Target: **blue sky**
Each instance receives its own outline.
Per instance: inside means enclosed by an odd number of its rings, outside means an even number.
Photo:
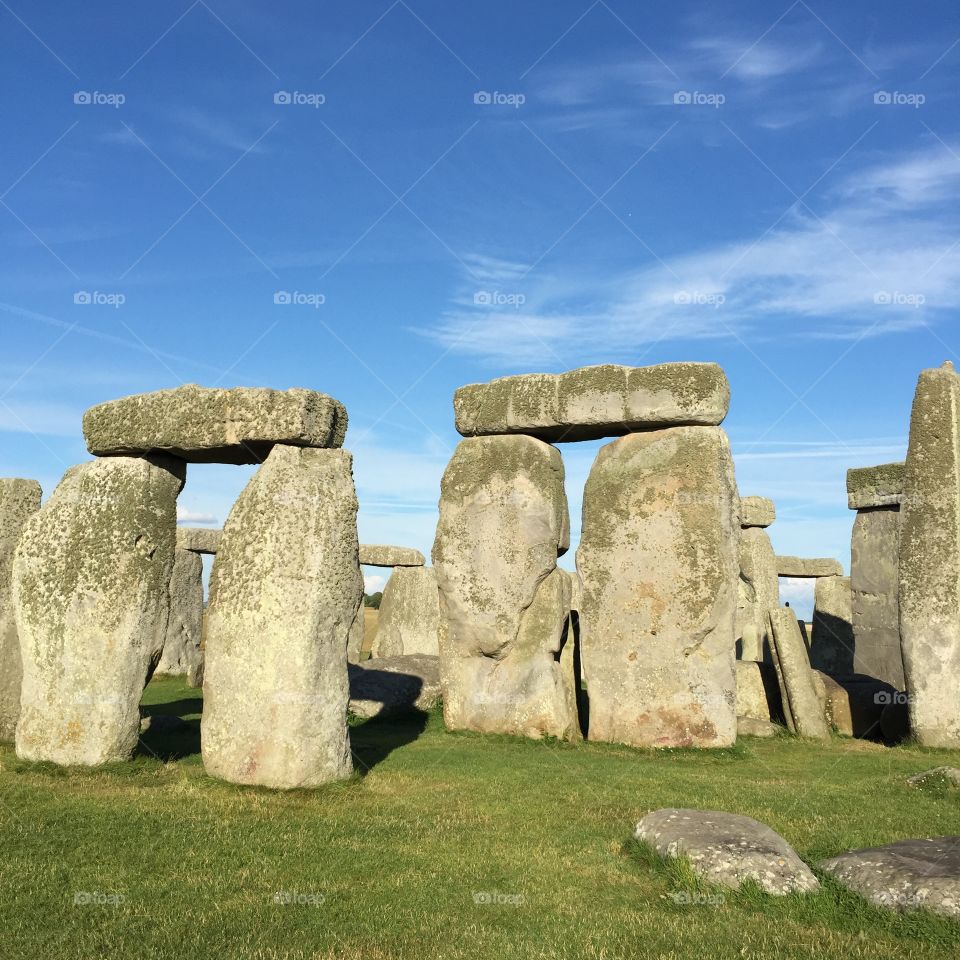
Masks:
[[[960,143],[956,92],[960,61],[960,9],[953,3],[668,3],[580,2],[455,4],[424,0],[350,4],[207,2],[84,5],[0,0],[5,143],[0,158],[0,323],[0,421],[3,475],[37,477],[48,494],[67,466],[86,458],[79,423],[86,407],[112,397],[182,384],[306,386],[334,394],[349,406],[362,539],[431,547],[441,472],[456,443],[450,396],[458,385],[516,372],[567,369],[589,363],[715,360],[726,369],[733,392],[729,429],[742,493],[773,496],[780,516],[770,532],[779,552],[849,558],[850,523],[843,486],[846,468],[903,458],[916,374],[958,355]],[[221,523],[250,470],[196,466],[180,501],[186,520]],[[575,538],[582,486],[598,444],[564,445]]]

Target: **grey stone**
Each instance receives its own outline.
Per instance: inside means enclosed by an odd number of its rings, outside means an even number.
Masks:
[[[907,779],[907,784],[913,786],[924,786],[934,782],[939,781],[948,785],[960,787],[960,768],[945,766],[940,766],[919,773]]]
[[[550,442],[575,441],[621,436],[634,431],[680,425],[718,425],[729,410],[730,388],[723,370],[717,364],[684,362],[641,367],[602,365],[581,368],[560,374],[530,374],[500,378],[484,384],[472,384],[456,390],[454,401],[456,428],[461,435],[526,434]]]
[[[777,555],[776,559],[778,576],[794,578],[814,578],[838,576],[843,576],[843,570],[839,561],[831,558],[804,558]]]
[[[192,664],[199,658],[204,613],[202,576],[203,564],[201,557],[197,552],[177,548],[170,584],[170,610],[163,648],[155,674],[186,676]]]
[[[176,534],[176,498],[184,482],[183,463],[166,457],[136,458],[120,457],[84,463],[69,469],[45,505],[24,526],[14,560],[13,591],[23,662],[21,715],[16,732],[16,754],[23,759],[92,766],[130,758],[136,745],[140,725],[139,702],[144,687],[160,656],[167,623]]]
[[[780,605],[779,586],[774,549],[765,530],[753,527],[740,530],[739,541],[739,564],[738,603],[736,627],[737,638],[740,642],[740,660],[763,661],[769,644],[767,611]]]
[[[187,680],[187,685],[192,688],[202,688],[203,684],[204,664],[204,652],[202,646],[196,656],[191,662],[188,667]]]
[[[641,746],[728,746],[736,738],[735,622],[737,605],[739,516],[732,461],[726,434],[717,427],[680,427],[625,436],[599,449],[584,491],[582,535],[576,562],[584,586],[580,622],[584,668],[589,690],[589,739]]]
[[[88,410],[83,417],[83,430],[89,452],[99,456],[167,452],[190,462],[209,463],[255,464],[263,462],[274,444],[327,448],[342,446],[347,426],[347,413],[342,404],[325,394],[298,388],[282,391],[263,388],[207,388],[190,383],[174,389],[135,395],[103,403]]]
[[[459,444],[442,479],[439,521],[432,555],[440,594],[440,646],[443,681],[444,718],[448,728],[538,737],[549,735],[561,738],[576,737],[577,718],[570,714],[566,677],[556,657],[564,637],[570,609],[570,582],[556,568],[557,556],[570,541],[562,459],[557,449],[529,436],[468,438]]]
[[[749,817],[720,811],[674,808],[667,808],[648,813],[636,826],[635,837],[651,846],[661,856],[686,858],[695,872],[708,882],[736,889],[749,880],[755,881],[767,894],[782,895],[797,892],[814,892],[819,889],[819,882],[785,839],[767,826]]]
[[[221,529],[178,526],[177,531],[177,549],[188,550],[201,554],[216,555],[219,549],[222,533]]]
[[[359,663],[361,658],[362,648],[365,637],[365,604],[361,601],[350,628],[348,640],[347,657],[349,663]]]
[[[776,677],[770,665],[753,661],[736,661],[736,713],[738,718],[746,717],[768,721],[778,712],[771,708],[771,683],[776,688]],[[774,701],[780,701],[778,692]],[[773,678],[769,677],[767,673],[773,673]]]
[[[422,567],[425,563],[425,559],[421,551],[411,548],[399,546],[360,544],[360,562],[363,566],[386,567]]]
[[[376,716],[419,711],[426,712],[436,707],[441,698],[440,661],[438,656],[418,654],[392,657],[384,657],[349,666],[350,695],[349,711],[356,716],[367,718]]]
[[[960,681],[960,421],[960,380],[950,363],[938,369],[926,370],[920,375],[912,410],[900,526],[899,595],[901,637],[906,687],[911,695],[909,703],[912,733],[922,746],[960,748],[960,697],[957,692]]]
[[[22,665],[12,592],[12,569],[15,550],[23,527],[28,518],[40,509],[41,487],[35,480],[9,478],[1,478],[0,483],[0,740],[13,741],[20,710]]]
[[[810,647],[810,662],[815,669],[841,676],[854,673],[853,665],[855,645],[852,620],[851,578],[838,576],[818,578],[815,584],[815,600]]]
[[[738,738],[746,736],[765,738],[776,737],[782,728],[770,721],[747,716],[738,716],[737,721],[737,732]]]
[[[187,727],[187,722],[178,716],[167,714],[153,714],[143,716],[140,722],[140,733],[165,734],[180,732]]]
[[[348,452],[276,445],[241,494],[226,520],[221,548],[212,573],[205,628],[204,707],[201,724],[203,763],[209,774],[232,782],[282,788],[309,787],[350,776],[352,768],[346,717],[348,697],[347,654],[348,635],[362,595],[356,526],[357,502],[351,471],[352,459]]]
[[[901,691],[905,688],[899,621],[898,576],[900,515],[899,506],[859,510],[854,523],[851,544],[851,581],[854,646],[852,672],[872,676],[891,684]]]
[[[767,498],[757,496],[741,497],[741,527],[746,528],[765,528],[771,526],[776,518],[775,503]]]
[[[384,589],[379,612],[377,633],[374,641],[372,655],[377,658],[419,654],[439,656],[439,593],[434,569],[425,567],[395,568]]]
[[[848,505],[850,509],[860,509],[899,505],[902,499],[905,463],[899,462],[863,468],[851,468],[847,473]]]
[[[839,733],[851,737],[867,737],[878,739],[882,736],[882,715],[886,706],[897,693],[889,684],[871,677],[863,676],[851,676],[835,677],[814,669],[813,674],[815,687],[827,723]]]
[[[875,905],[900,912],[923,909],[949,917],[960,917],[960,836],[947,836],[923,839],[909,839],[878,847],[855,850],[821,862],[818,866],[846,887],[859,894]]]
[[[829,740],[830,733],[816,687],[805,644],[794,612],[789,607],[769,611],[774,663],[780,685],[782,706],[789,729],[801,736]]]

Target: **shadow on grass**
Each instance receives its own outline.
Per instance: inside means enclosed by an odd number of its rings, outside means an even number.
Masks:
[[[382,762],[395,750],[418,739],[424,731],[430,719],[430,714],[419,710],[415,710],[407,713],[378,716],[362,721],[352,719],[349,733],[355,769],[360,776],[364,776],[378,764]]]

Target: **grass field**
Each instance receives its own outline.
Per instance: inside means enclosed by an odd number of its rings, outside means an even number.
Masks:
[[[960,952],[960,925],[927,914],[897,915],[876,910],[828,881],[818,895],[779,899],[700,888],[684,869],[656,862],[629,841],[633,824],[650,809],[675,805],[716,808],[752,815],[780,831],[809,863],[847,848],[960,831],[960,791],[919,791],[904,784],[907,775],[959,758],[946,752],[837,740],[825,747],[788,738],[743,741],[732,750],[651,752],[600,744],[570,745],[445,732],[440,715],[403,721],[369,721],[352,727],[358,772],[353,780],[311,792],[275,793],[226,785],[205,777],[198,751],[200,694],[174,678],[151,682],[143,699],[151,711],[181,715],[191,722],[182,734],[148,735],[136,761],[92,772],[23,763],[2,747],[0,770],[0,958],[77,958],[370,958],[648,958],[956,958]]]

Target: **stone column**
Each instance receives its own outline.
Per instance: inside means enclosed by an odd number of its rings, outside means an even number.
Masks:
[[[580,627],[589,698],[589,739],[643,746],[728,746],[736,739],[735,623],[738,593],[739,502],[728,441],[720,427],[683,426],[624,436],[600,449],[584,492],[582,537],[576,560],[583,584]]]
[[[23,527],[28,518],[40,509],[41,489],[36,480],[5,478],[0,480],[0,740],[13,741],[20,708],[22,666],[12,593],[12,572],[14,553]]]
[[[567,677],[558,659],[570,608],[570,581],[556,566],[557,557],[569,547],[569,522],[561,456],[554,447],[530,436],[474,437],[460,442],[442,479],[439,523],[432,553],[440,597],[440,644],[445,722],[449,728],[539,737],[549,735],[561,738],[576,737],[577,719],[571,712]]]
[[[362,598],[353,620],[349,631],[347,657],[349,663],[359,664],[365,635],[365,606]]]
[[[908,454],[906,462],[900,526],[899,595],[900,624],[905,677],[913,736],[924,746],[960,748],[960,510],[960,379],[949,362],[941,368],[924,371],[920,376],[912,408]]]
[[[373,657],[387,657],[416,654],[439,655],[439,595],[435,570],[431,567],[397,567],[393,571],[384,589],[379,612],[378,627],[373,652]]]
[[[201,555],[190,550],[177,548],[170,584],[170,611],[162,654],[155,673],[159,675],[187,676],[191,667],[202,655],[200,649],[204,608],[202,575],[203,563]]]
[[[813,668],[833,676],[848,677],[854,672],[854,652],[855,648],[852,618],[851,578],[842,576],[818,577],[815,583],[815,596],[810,649],[810,660]]]
[[[166,630],[176,535],[176,498],[184,482],[185,468],[181,460],[160,455],[146,458],[112,457],[71,467],[45,505],[25,524],[14,559],[13,592],[23,660],[21,715],[16,734],[16,754],[23,759],[92,766],[131,757],[137,742],[140,728],[139,703],[143,688],[159,658]]]
[[[358,562],[357,507],[350,454],[344,451],[277,445],[244,489],[228,516],[211,579],[205,636],[204,709],[201,723],[203,764],[209,774],[232,782],[282,788],[310,787],[351,775],[352,765],[346,717],[348,698],[347,643],[364,587]]]
[[[765,658],[765,647],[769,645],[768,628],[768,610],[779,606],[779,582],[774,549],[766,529],[775,521],[775,506],[771,500],[760,497],[744,497],[741,501],[741,528],[739,546],[740,575],[737,620],[737,638],[740,642],[740,660],[762,662]]]

